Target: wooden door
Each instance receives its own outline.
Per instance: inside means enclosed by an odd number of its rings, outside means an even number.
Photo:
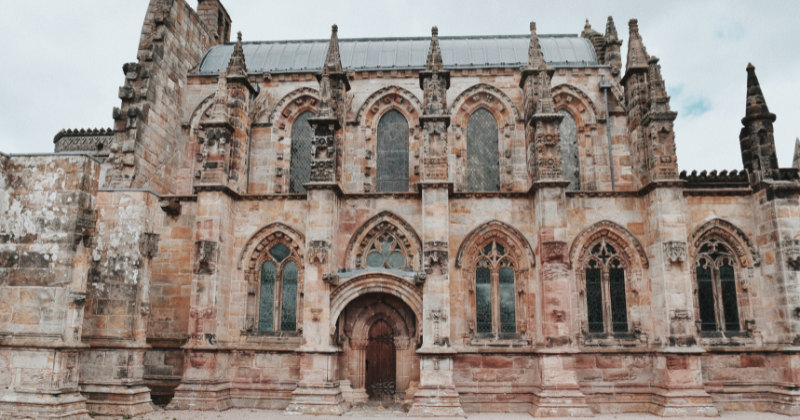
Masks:
[[[396,354],[393,331],[385,321],[378,321],[370,327],[369,336],[369,342],[366,349],[366,379],[365,383],[367,392],[371,400],[384,401],[393,401],[396,390]]]

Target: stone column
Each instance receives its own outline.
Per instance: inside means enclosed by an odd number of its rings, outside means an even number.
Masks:
[[[342,145],[344,138],[344,96],[349,88],[349,83],[342,69],[338,43],[338,27],[334,24],[325,61],[321,73],[317,75],[320,85],[320,103],[316,117],[308,120],[313,129],[311,182],[304,185],[308,193],[308,211],[306,219],[306,246],[307,254],[305,263],[303,325],[304,344],[301,349],[300,368],[300,381],[297,388],[292,394],[292,403],[285,409],[285,414],[342,415],[346,410],[339,383],[338,372],[339,348],[334,345],[333,338],[337,328],[332,327],[330,308],[330,285],[322,280],[339,271],[333,245],[338,227]]]
[[[448,179],[447,130],[450,123],[450,116],[446,114],[446,92],[450,83],[450,73],[444,70],[438,38],[438,29],[434,26],[425,71],[419,73],[420,86],[424,91],[423,115],[419,118],[423,135],[423,151],[421,173],[422,180],[418,185],[422,195],[422,216],[423,265],[427,275],[423,290],[422,346],[417,352],[420,356],[420,381],[409,416],[465,416],[453,380],[453,364],[455,352],[450,345],[449,210],[449,194],[454,186]]]

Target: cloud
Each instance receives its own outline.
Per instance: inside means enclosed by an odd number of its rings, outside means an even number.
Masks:
[[[728,41],[740,41],[746,36],[746,30],[742,24],[734,23],[729,25],[719,28],[715,31],[715,35],[720,39]]]
[[[711,105],[710,101],[703,97],[693,100],[683,107],[682,110],[683,115],[687,117],[694,117],[702,115],[709,111],[711,109]]]

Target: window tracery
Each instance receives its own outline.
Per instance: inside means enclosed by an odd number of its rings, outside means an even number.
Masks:
[[[298,285],[300,276],[299,260],[296,254],[285,244],[279,242],[271,247],[265,255],[261,268],[258,313],[258,330],[268,332],[276,331],[287,332],[293,332],[297,330]]]
[[[736,272],[738,267],[736,255],[728,244],[717,239],[708,239],[697,248],[697,255],[695,259],[695,272],[697,284],[696,295],[700,318],[700,330],[704,332],[723,331],[740,332],[739,305],[739,299],[737,291]]]
[[[626,256],[621,252],[624,248],[603,238],[592,244],[583,262],[584,284],[587,314],[588,333],[629,333],[629,326],[627,313],[626,276],[628,265]]]
[[[402,242],[395,236],[394,229],[389,228],[384,230],[374,238],[366,248],[366,266],[372,268],[379,268],[398,269],[403,270],[408,268],[406,253]]]
[[[494,240],[483,247],[475,264],[476,333],[516,333],[516,309],[515,264],[503,245]]]

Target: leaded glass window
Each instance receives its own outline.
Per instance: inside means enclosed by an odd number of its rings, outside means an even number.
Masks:
[[[492,333],[492,328],[491,275],[489,268],[479,266],[476,270],[476,303],[477,325],[477,332],[482,333]]]
[[[600,333],[604,332],[603,315],[602,289],[601,274],[597,261],[589,261],[589,266],[586,270],[586,289],[587,301],[588,325],[590,333]]]
[[[499,191],[500,187],[499,164],[498,126],[495,117],[487,110],[481,107],[470,116],[467,126],[467,182],[469,191]]]
[[[701,331],[740,331],[740,326],[736,277],[736,261],[730,247],[723,243],[715,240],[711,240],[701,244],[696,261],[697,301],[700,317]]]
[[[379,120],[377,135],[377,192],[407,192],[409,188],[409,126],[407,121],[401,113],[395,110],[390,110]]]
[[[314,116],[313,112],[307,111],[299,115],[295,120],[292,126],[291,134],[290,177],[290,184],[289,189],[291,193],[305,193],[306,191],[303,185],[310,182],[311,170],[311,145],[313,137],[313,132],[308,120]]]
[[[590,247],[590,254],[585,261],[584,266],[587,319],[587,333],[627,333],[629,329],[627,311],[626,284],[626,269],[625,262],[619,254],[615,246],[602,239]]]
[[[299,274],[299,268],[292,250],[286,244],[278,243],[268,249],[266,260],[262,265],[261,269],[258,314],[258,330],[267,332],[276,331],[293,332],[297,330],[297,305]]]
[[[516,307],[515,270],[513,261],[509,258],[503,245],[494,241],[484,246],[479,259],[476,264],[475,273],[476,323],[476,333],[516,333]]]
[[[580,190],[580,165],[578,143],[577,123],[571,114],[565,110],[561,110],[557,112],[564,117],[559,125],[562,160],[563,178],[570,183],[566,190]]]
[[[259,331],[273,331],[273,321],[275,282],[275,266],[273,262],[267,261],[262,265],[260,291],[259,322]]]

